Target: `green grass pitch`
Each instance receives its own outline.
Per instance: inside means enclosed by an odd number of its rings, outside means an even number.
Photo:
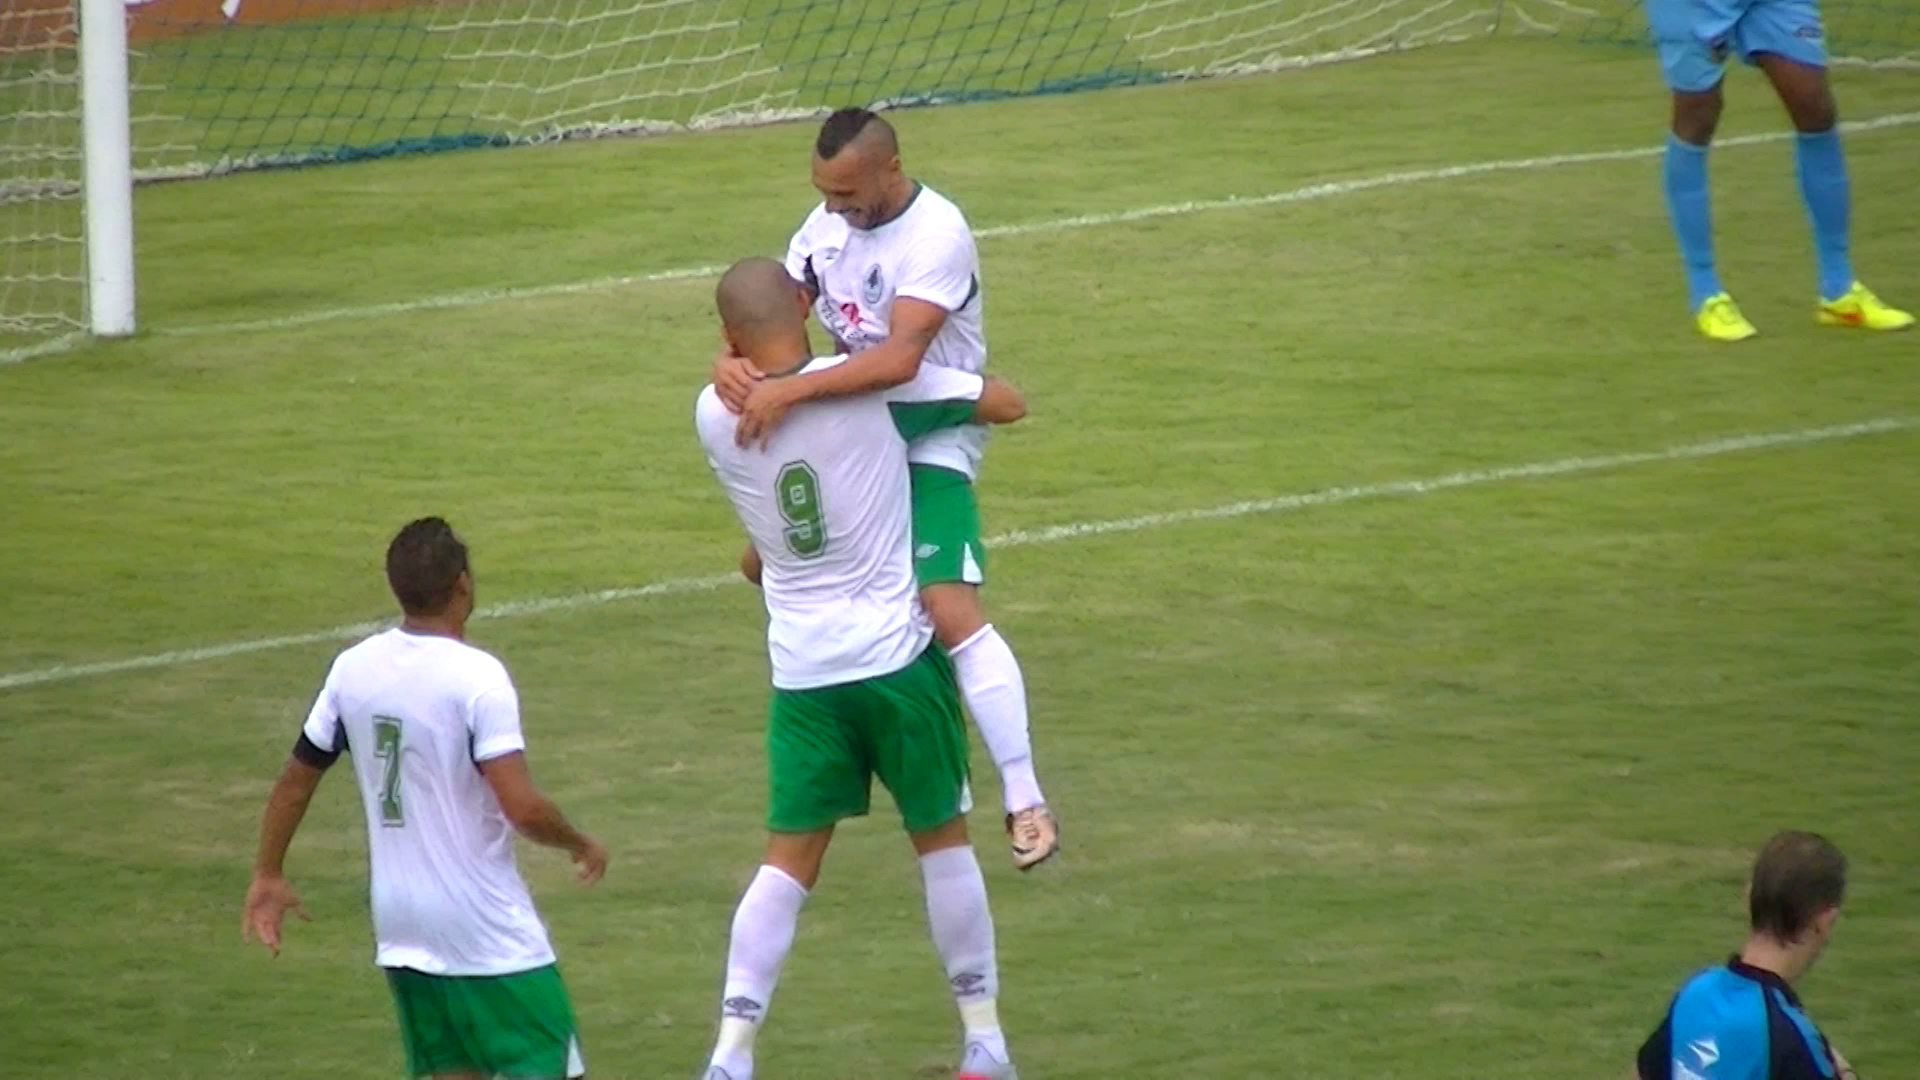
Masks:
[[[1920,432],[1902,428],[1849,438],[1072,537],[998,551],[988,606],[1026,665],[1041,766],[1070,844],[1062,866],[1022,879],[1005,864],[985,760],[977,825],[997,914],[1008,1031],[1028,1077],[1619,1078],[1679,979],[1738,943],[1740,880],[1752,847],[1779,826],[1821,829],[1854,857],[1854,891],[1831,953],[1804,986],[1813,1013],[1867,1077],[1902,1077],[1920,1056],[1919,962]],[[379,549],[405,518],[441,512],[473,543],[483,605],[723,573],[739,549],[735,525],[694,444],[689,410],[717,339],[707,280],[694,277],[448,307],[367,312],[436,296],[696,267],[777,249],[810,205],[803,125],[679,137],[446,155],[143,188],[138,197],[143,336],[0,370],[0,676],[316,630],[385,615]],[[1650,155],[1382,184],[1305,200],[983,239],[993,364],[1028,392],[1032,419],[994,438],[982,491],[992,532],[1156,515],[1300,493],[1920,415],[1919,340],[1817,330],[1810,252],[1786,141],[1716,151],[1716,215],[1724,273],[1764,336],[1724,349],[1693,337]],[[312,914],[277,961],[240,944],[238,918],[261,800],[338,642],[0,689],[0,1073],[8,1077],[319,1078],[397,1076],[401,1061],[387,993],[370,964],[362,826],[344,772],[329,778],[288,864]],[[603,886],[579,891],[551,852],[522,854],[576,998],[596,1078],[694,1076],[709,1043],[731,909],[760,848],[764,659],[756,594],[736,584],[475,623],[520,682],[536,777],[616,855]],[[983,229],[1493,161],[1659,145],[1665,108],[1653,60],[1641,51],[1501,41],[1265,77],[916,111],[899,116],[911,171],[955,197]],[[904,1080],[950,1069],[956,1034],[906,846],[884,813],[843,831],[761,1040],[764,1074],[796,1080]],[[1894,125],[1849,137],[1860,273],[1890,299],[1920,305],[1919,128]],[[1856,120],[1920,112],[1920,86],[1907,71],[1839,71],[1842,112]],[[1747,72],[1733,76],[1725,135],[1777,131],[1780,110]]]

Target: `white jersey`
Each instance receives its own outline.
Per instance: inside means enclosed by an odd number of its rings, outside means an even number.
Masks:
[[[911,382],[886,391],[797,405],[774,431],[768,448],[735,446],[736,418],[708,385],[696,403],[696,427],[710,463],[763,562],[762,588],[769,617],[767,636],[775,688],[799,690],[848,683],[898,672],[918,658],[931,642],[932,626],[919,600],[912,558],[907,443],[929,431],[969,421],[985,384],[981,376],[924,364]],[[811,361],[803,370],[819,370],[843,362],[844,356]]]
[[[450,638],[391,629],[371,637],[339,654],[304,726],[304,736],[322,750],[350,752],[368,823],[372,912],[379,966],[412,968],[429,974],[463,976],[511,974],[544,966],[556,960],[547,933],[516,867],[512,828],[476,764],[524,749],[517,694],[504,666],[490,654]]]
[[[906,208],[893,219],[873,229],[857,230],[822,204],[811,213],[790,241],[786,262],[789,274],[816,290],[815,315],[844,348],[857,353],[887,340],[892,306],[899,297],[920,300],[942,307],[948,314],[921,362],[975,374],[984,374],[987,360],[979,261],[973,236],[960,208],[931,189],[920,185]],[[968,425],[936,432],[912,443],[909,461],[953,469],[975,479],[987,438],[986,426]]]

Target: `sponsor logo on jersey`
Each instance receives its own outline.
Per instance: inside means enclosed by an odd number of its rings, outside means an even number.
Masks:
[[[878,305],[884,294],[884,288],[885,284],[880,265],[876,262],[868,270],[863,280],[863,295],[869,305]]]
[[[823,293],[814,308],[823,327],[836,339],[854,351],[870,347],[884,341],[885,335],[869,330],[867,322],[858,305],[851,302],[835,302]]]

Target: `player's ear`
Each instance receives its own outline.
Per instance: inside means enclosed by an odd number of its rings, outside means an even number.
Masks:
[[[464,601],[470,608],[474,597],[474,580],[470,569],[463,569],[458,575],[454,584],[454,596],[457,601]]]
[[[1830,937],[1840,913],[1840,907],[1836,905],[1820,911],[1815,917],[1814,924],[1819,936],[1823,941]]]

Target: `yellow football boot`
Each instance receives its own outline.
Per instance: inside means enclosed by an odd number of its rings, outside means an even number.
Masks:
[[[1702,302],[1696,314],[1696,324],[1703,335],[1715,341],[1736,342],[1755,336],[1758,332],[1755,326],[1744,317],[1728,293],[1722,292],[1711,296]]]
[[[1817,308],[1816,319],[1820,325],[1852,327],[1874,330],[1896,330],[1908,328],[1914,324],[1915,318],[1912,314],[1892,307],[1884,302],[1857,280],[1842,296],[1832,300],[1823,300]]]

